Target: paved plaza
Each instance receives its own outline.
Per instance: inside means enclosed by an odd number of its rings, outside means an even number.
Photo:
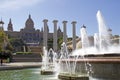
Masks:
[[[1,65],[0,66],[0,70],[14,70],[18,69],[31,68],[37,68],[41,67],[42,63],[40,62],[21,62],[17,63],[4,63]]]

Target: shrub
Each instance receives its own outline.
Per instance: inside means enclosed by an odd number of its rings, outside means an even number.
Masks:
[[[4,59],[11,58],[11,56],[12,56],[10,51],[1,51],[0,54],[0,59]]]
[[[32,52],[16,52],[16,54],[24,54],[22,55],[27,54],[32,54]]]

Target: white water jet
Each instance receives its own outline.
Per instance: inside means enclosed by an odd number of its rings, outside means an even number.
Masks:
[[[50,62],[51,64],[54,60],[53,61],[54,57],[54,52],[51,47],[48,52],[49,63]]]
[[[57,62],[56,58],[57,60],[57,55],[56,54],[52,49],[51,47],[47,53],[47,51],[45,47],[43,49],[44,54],[42,58],[43,58],[42,64],[41,73],[43,75],[50,75],[55,74],[58,68],[57,67]]]
[[[45,47],[43,47],[43,51],[42,64],[42,70],[44,70],[48,69],[48,65],[49,61],[47,51]]]
[[[110,38],[109,34],[108,29],[105,22],[103,17],[100,11],[98,11],[96,16],[97,16],[98,25],[99,31],[99,37],[100,43],[99,41],[100,45],[99,46],[101,51],[104,50],[105,50],[109,47],[107,46],[110,46]]]
[[[86,27],[83,25],[80,30],[81,36],[81,38],[82,48],[78,50],[75,50],[72,55],[82,55],[80,56],[92,54],[95,55],[100,54],[104,54],[108,52],[111,45],[111,40],[110,39],[111,35],[110,37],[111,32],[110,34],[106,25],[103,17],[100,11],[98,11],[96,15],[97,17],[98,25],[99,33],[95,33],[94,36],[94,47],[90,47],[89,40],[88,36],[87,35]]]
[[[48,53],[49,63],[51,63],[51,66],[48,66],[53,68],[51,68],[53,71],[57,71],[57,54],[52,50],[54,49],[50,48]]]
[[[81,36],[82,48],[85,49],[89,47],[90,46],[89,41],[87,34],[86,27],[83,25],[80,30],[81,34]]]
[[[100,34],[96,33],[94,35],[94,47],[99,50],[99,43],[100,45],[99,40],[99,35]]]
[[[64,59],[69,59],[68,50],[66,45],[64,41],[61,45],[60,57],[59,61],[59,65],[61,65],[61,60]],[[65,61],[67,69],[66,68],[67,72],[72,72],[70,70],[70,68],[71,70],[70,65],[68,61]],[[61,68],[65,68],[63,65]]]
[[[61,54],[60,59],[67,59],[68,57],[68,50],[66,45],[64,41],[61,45],[61,49],[60,54]]]

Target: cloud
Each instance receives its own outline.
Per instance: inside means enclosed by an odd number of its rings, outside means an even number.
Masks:
[[[43,1],[44,0],[1,0],[0,5],[0,9],[7,10],[11,10],[12,8],[12,10],[16,9],[20,9],[25,7],[32,6],[39,3]]]

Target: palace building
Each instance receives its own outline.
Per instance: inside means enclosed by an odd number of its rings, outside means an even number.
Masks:
[[[7,31],[5,31],[7,35],[11,37],[12,38],[16,38],[21,39],[29,46],[34,46],[43,45],[43,33],[44,31],[42,27],[41,30],[37,29],[35,29],[34,25],[34,21],[32,19],[30,14],[29,16],[25,23],[25,27],[23,28],[19,31],[14,31],[12,20],[10,19],[8,24]],[[58,37],[62,37],[63,36],[63,32],[61,31],[60,26],[57,30],[57,35]],[[49,31],[49,27],[47,26],[48,35],[48,39],[53,39],[53,33],[50,33]]]

